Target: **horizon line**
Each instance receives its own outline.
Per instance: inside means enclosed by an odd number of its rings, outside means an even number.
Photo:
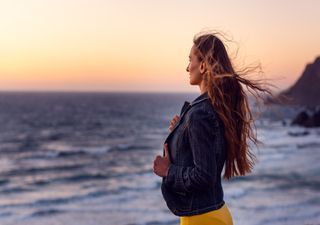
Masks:
[[[199,92],[191,91],[139,91],[131,90],[133,91],[127,90],[129,91],[123,90],[26,90],[20,89],[22,90],[0,90],[0,93],[120,93],[126,93],[130,94],[135,93],[144,93],[149,94],[155,93],[155,94],[159,93],[168,94],[193,94],[199,94]]]

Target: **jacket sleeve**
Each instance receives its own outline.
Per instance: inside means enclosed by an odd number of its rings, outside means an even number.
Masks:
[[[174,191],[181,192],[191,192],[195,190],[204,190],[212,187],[217,176],[216,156],[215,143],[217,140],[216,136],[219,129],[217,129],[218,123],[214,114],[201,110],[197,110],[190,115],[190,121],[188,122],[187,131],[191,150],[193,157],[193,165],[188,167],[179,166],[174,164],[170,165],[167,176],[164,180],[166,185]]]

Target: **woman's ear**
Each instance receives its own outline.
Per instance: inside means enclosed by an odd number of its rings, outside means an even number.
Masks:
[[[204,61],[201,61],[200,64],[200,68],[199,69],[201,74],[204,74],[206,71],[206,67]]]

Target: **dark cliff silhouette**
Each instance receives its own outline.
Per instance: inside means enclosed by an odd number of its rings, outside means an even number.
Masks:
[[[293,86],[279,94],[278,98],[282,103],[289,104],[305,106],[315,106],[320,105],[320,56],[312,63],[307,65],[303,73]]]
[[[305,69],[300,78],[296,81],[294,85],[282,92],[274,98],[270,98],[265,99],[265,104],[272,104],[272,103],[284,105],[290,105],[301,106],[300,111],[293,119],[291,122],[291,125],[297,125],[307,127],[320,127],[320,56],[318,56],[313,63],[307,64]],[[303,135],[308,135],[304,133]]]

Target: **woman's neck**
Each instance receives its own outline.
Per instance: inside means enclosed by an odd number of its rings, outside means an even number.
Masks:
[[[207,90],[207,88],[203,81],[199,84],[200,92],[201,94],[205,93]]]

